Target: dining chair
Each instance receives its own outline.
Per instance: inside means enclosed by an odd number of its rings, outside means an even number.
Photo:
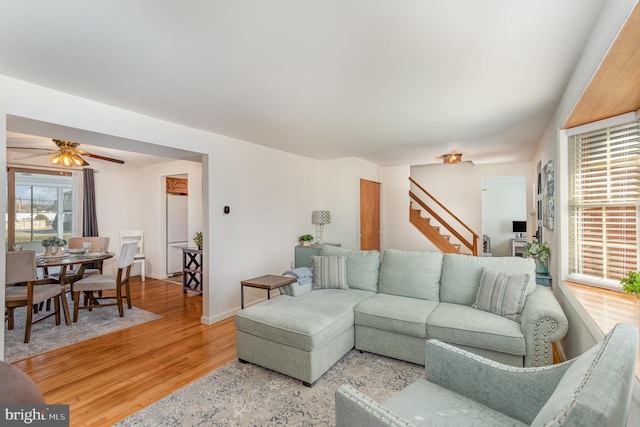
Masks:
[[[109,247],[110,237],[94,236],[96,237],[70,237],[67,246],[69,250],[79,249],[83,249],[85,243],[91,244],[87,251],[90,252],[107,252]],[[97,261],[84,270],[83,277],[94,274],[102,274],[103,261]]]
[[[129,242],[122,245],[121,251],[117,263],[118,269],[115,276],[99,274],[95,275],[91,275],[76,281],[73,284],[73,297],[74,305],[73,322],[77,322],[79,309],[90,309],[118,305],[119,317],[124,317],[123,300],[126,297],[128,309],[132,307],[131,302],[129,281],[131,269],[137,246],[137,242]],[[101,294],[95,294],[108,290],[115,290],[115,296],[111,295],[105,296]],[[99,302],[104,299],[115,299],[116,302],[105,304]],[[80,296],[81,292],[85,295],[83,306],[80,305]],[[125,294],[121,291],[124,286]]]
[[[133,230],[123,230],[120,232],[121,244],[134,241],[137,242],[137,247],[135,256],[134,263],[139,263],[141,270],[141,280],[145,282],[145,269],[146,259],[144,253],[143,245],[144,237],[144,233],[142,229],[137,229]]]
[[[24,251],[6,252],[5,300],[6,314],[9,330],[14,329],[14,312],[16,308],[26,306],[25,344],[30,341],[32,325],[41,321],[51,316],[55,316],[56,325],[60,325],[60,308],[64,311],[65,323],[71,325],[68,305],[66,299],[64,286],[49,278],[38,279],[36,257],[35,251]],[[34,306],[52,299],[54,303],[54,311],[45,315],[39,315],[34,320]]]

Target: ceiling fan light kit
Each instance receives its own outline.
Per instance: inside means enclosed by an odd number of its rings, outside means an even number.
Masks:
[[[442,155],[444,165],[445,164],[456,164],[461,162],[462,154],[460,153],[448,153],[450,154],[446,154]]]
[[[81,144],[74,142],[55,139],[51,139],[57,145],[57,150],[51,150],[43,148],[21,147],[7,147],[14,149],[37,150],[44,151],[53,156],[48,160],[55,166],[61,166],[66,168],[87,166],[90,164],[81,156],[85,156],[101,160],[108,161],[119,164],[123,164],[126,163],[122,160],[90,153],[76,148]]]
[[[60,148],[60,152],[50,158],[50,162],[54,165],[59,165],[64,167],[81,166],[86,166],[90,164],[77,154],[85,154],[81,151],[75,148],[80,144],[72,142],[53,139],[54,143]]]

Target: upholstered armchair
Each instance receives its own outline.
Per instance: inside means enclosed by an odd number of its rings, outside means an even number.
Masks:
[[[33,380],[18,368],[8,363],[0,361],[0,404],[46,404],[45,400],[40,390]]]
[[[343,385],[336,392],[336,426],[456,426],[474,425],[501,426],[505,425],[624,426],[630,401],[638,349],[638,330],[633,326],[619,323],[601,342],[580,356],[564,363],[536,368],[518,368],[498,363],[436,340],[429,340],[426,345],[425,379],[418,380],[393,396],[381,405],[349,386]]]

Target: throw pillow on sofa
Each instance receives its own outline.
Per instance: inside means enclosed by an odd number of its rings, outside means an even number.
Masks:
[[[529,278],[529,274],[512,274],[494,271],[483,268],[479,287],[476,300],[471,307],[481,310],[490,312],[517,322],[520,322],[522,312],[525,302]]]
[[[348,289],[346,277],[346,256],[311,256],[314,276],[313,280],[312,289]]]

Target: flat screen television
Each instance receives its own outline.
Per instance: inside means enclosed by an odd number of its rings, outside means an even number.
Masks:
[[[526,231],[526,221],[512,221],[512,232],[517,233],[525,233]]]

